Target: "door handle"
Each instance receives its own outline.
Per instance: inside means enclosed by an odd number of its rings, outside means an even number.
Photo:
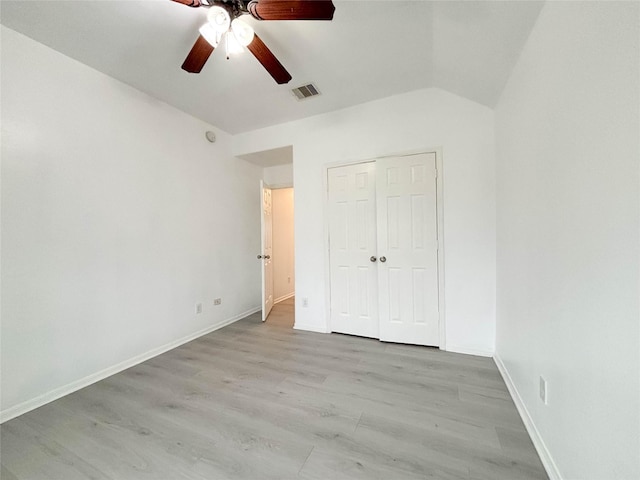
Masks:
[[[264,257],[261,255],[257,255],[258,260],[259,259],[262,259]]]
[[[382,263],[386,262],[386,258],[385,256],[381,256],[379,259]]]
[[[270,255],[266,255],[265,254],[264,259],[268,259],[267,260],[271,258]]]
[[[376,262],[377,258],[375,256],[371,256],[370,259],[371,262]]]

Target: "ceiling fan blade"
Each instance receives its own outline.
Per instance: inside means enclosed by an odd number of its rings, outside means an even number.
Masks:
[[[200,73],[200,72],[211,54],[214,50],[214,48],[201,34],[196,41],[182,65],[182,69],[191,73]]]
[[[286,84],[291,80],[291,76],[279,61],[259,37],[255,34],[252,42],[247,47],[250,51],[270,74],[278,84]]]
[[[172,0],[172,1],[186,5],[190,7],[199,7],[202,5],[200,0]]]
[[[252,0],[248,5],[249,11],[253,17],[259,20],[332,20],[334,15],[335,7],[331,0]]]

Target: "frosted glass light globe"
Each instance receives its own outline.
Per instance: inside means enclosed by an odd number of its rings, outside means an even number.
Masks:
[[[249,45],[253,41],[254,35],[254,31],[251,26],[242,21],[236,18],[231,25],[231,29],[235,37],[239,44],[245,47]]]
[[[218,46],[222,34],[214,29],[210,23],[206,23],[199,29],[199,33],[204,37],[207,42],[211,44],[214,48]]]
[[[218,32],[222,33],[226,32],[229,28],[231,20],[227,11],[222,7],[218,6],[214,6],[209,9],[207,14],[207,18],[210,25]]]

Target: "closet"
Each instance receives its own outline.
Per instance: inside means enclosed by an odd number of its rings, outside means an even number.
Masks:
[[[330,278],[330,331],[380,339],[384,341],[435,346],[439,345],[437,197],[437,169],[435,152],[412,155],[383,158],[368,162],[327,169]]]

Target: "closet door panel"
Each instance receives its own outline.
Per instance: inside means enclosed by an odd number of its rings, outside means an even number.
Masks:
[[[372,262],[370,258],[376,255],[376,227],[375,162],[359,164],[328,169],[328,197],[331,300],[330,319],[332,331],[368,337],[379,338],[379,323],[377,313],[378,300],[376,262]]]
[[[439,340],[437,240],[436,163],[435,153],[378,159],[376,163],[378,255],[380,261],[378,268],[380,339],[384,341],[437,346]]]

